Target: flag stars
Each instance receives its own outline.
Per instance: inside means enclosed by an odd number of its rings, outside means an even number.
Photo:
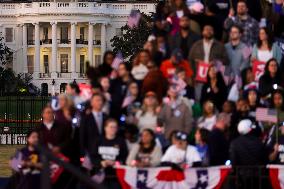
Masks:
[[[144,182],[146,179],[145,175],[142,173],[143,174],[139,174],[138,177],[138,181]]]
[[[208,179],[207,175],[203,174],[201,175],[200,175],[199,179],[201,183],[206,183]]]

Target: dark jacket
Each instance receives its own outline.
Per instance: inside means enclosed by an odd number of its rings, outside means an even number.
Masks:
[[[98,66],[99,73],[102,75],[100,76],[109,76],[113,70],[113,68],[111,67],[112,66],[106,63],[104,63]]]
[[[260,139],[250,134],[246,134],[248,135],[244,135],[240,136],[231,143],[230,148],[230,159],[232,163],[233,166],[243,166],[250,165],[248,166],[259,165],[264,165],[267,161],[267,153],[263,144]]]
[[[83,155],[87,154],[85,153],[91,154],[94,147],[94,146],[99,139],[100,137],[104,135],[104,129],[102,127],[102,131],[103,133],[101,135],[99,132],[95,118],[92,113],[90,113],[83,116],[82,117],[80,125],[80,144]],[[107,114],[103,114],[103,126],[107,118]]]
[[[229,149],[228,141],[225,136],[225,133],[219,129],[218,128],[214,128],[210,134],[209,137],[208,144],[209,156],[210,166],[219,165],[224,165],[226,161],[229,157],[228,153]]]
[[[276,84],[282,87],[284,87],[283,79],[280,74],[277,74],[277,76],[273,78],[272,78],[267,74],[265,74],[261,76],[259,82],[259,90],[261,97],[264,97],[269,94],[273,91],[273,85]]]

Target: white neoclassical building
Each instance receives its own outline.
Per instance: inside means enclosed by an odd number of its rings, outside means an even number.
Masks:
[[[0,3],[0,30],[7,46],[14,50],[12,64],[13,70],[17,73],[33,73],[33,83],[40,88],[47,88],[50,94],[53,88],[57,92],[63,89],[67,83],[74,81],[79,82],[85,82],[86,61],[88,60],[92,66],[96,66],[101,63],[103,54],[106,50],[111,49],[110,39],[116,35],[121,35],[121,26],[125,25],[129,14],[132,9],[138,9],[142,12],[149,13],[155,11],[155,3],[127,2],[116,2],[112,3],[96,2],[42,2],[20,3]]]

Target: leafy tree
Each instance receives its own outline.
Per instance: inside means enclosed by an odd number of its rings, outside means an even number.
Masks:
[[[135,27],[131,29],[127,24],[125,26],[121,27],[122,32],[122,36],[115,36],[110,40],[112,44],[111,46],[115,49],[112,50],[116,53],[121,52],[124,58],[130,60],[132,59],[133,55],[135,55],[139,50],[143,48],[144,43],[147,41],[148,37],[151,33],[152,29],[152,15],[146,15],[145,13],[141,13],[141,19],[140,19],[138,27]]]
[[[0,33],[0,65],[4,65],[8,63],[9,58],[11,57],[13,53],[11,49],[9,47],[8,48],[4,42],[4,36],[3,38],[2,33]]]

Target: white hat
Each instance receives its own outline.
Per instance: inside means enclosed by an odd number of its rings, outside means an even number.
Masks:
[[[238,125],[238,131],[241,135],[245,135],[249,133],[254,127],[255,129],[255,125],[253,125],[252,121],[248,119],[243,119],[245,120],[240,121]]]
[[[189,8],[189,9],[194,11],[198,13],[199,13],[203,12],[204,8],[204,5],[200,2],[196,2],[192,4]]]

